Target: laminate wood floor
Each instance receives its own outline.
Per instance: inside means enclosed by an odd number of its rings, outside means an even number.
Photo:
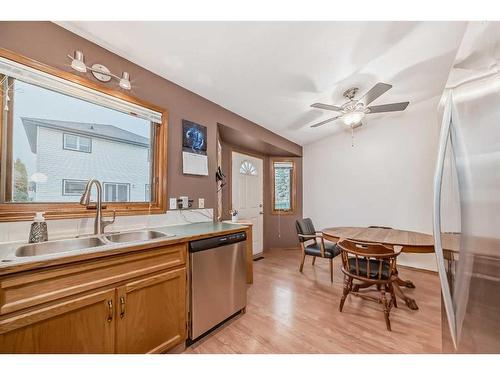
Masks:
[[[184,353],[441,353],[441,306],[439,280],[436,274],[400,268],[400,276],[404,279],[412,279],[417,289],[404,289],[409,296],[416,299],[420,309],[416,311],[409,310],[402,300],[398,298],[399,308],[393,308],[391,312],[392,332],[386,331],[381,305],[352,296],[348,296],[342,314],[337,310],[342,292],[341,257],[335,258],[334,273],[334,283],[330,283],[328,261],[318,258],[315,265],[311,265],[312,257],[307,257],[302,275],[298,270],[300,251],[275,249],[265,252],[264,259],[254,263],[254,284],[248,288],[248,301],[246,313],[235,318],[187,349]]]

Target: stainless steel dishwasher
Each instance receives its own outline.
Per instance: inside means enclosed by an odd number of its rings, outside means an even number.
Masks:
[[[246,232],[231,234],[189,242],[190,272],[190,303],[189,326],[189,344],[222,322],[243,310],[246,305]]]

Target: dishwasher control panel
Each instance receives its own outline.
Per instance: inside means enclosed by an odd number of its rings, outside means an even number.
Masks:
[[[189,242],[189,252],[194,252],[201,251],[228,245],[233,244],[244,241],[247,239],[245,231],[232,234],[226,235],[213,237]]]

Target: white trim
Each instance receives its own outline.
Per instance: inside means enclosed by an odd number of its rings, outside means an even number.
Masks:
[[[140,106],[98,91],[35,69],[2,57],[0,57],[0,73],[11,77],[55,91],[102,106],[145,119],[158,124],[162,123],[162,114],[145,107]]]
[[[87,153],[92,153],[92,139],[91,137],[83,136],[76,134],[67,132],[63,132],[63,149],[73,151],[75,151]],[[68,146],[67,139],[68,136],[75,137],[76,139],[76,148],[71,148],[73,147]],[[89,141],[89,149],[87,150],[82,149],[82,139],[88,139]]]
[[[63,178],[62,181],[62,196],[80,196],[82,195],[84,190],[85,190],[85,186],[87,182],[86,180],[72,179],[67,179]],[[68,181],[70,183],[80,183],[80,181],[83,185],[83,188],[81,193],[73,193],[67,192],[67,185]]]
[[[103,201],[110,202],[130,202],[130,193],[131,185],[130,183],[112,182],[103,182],[103,191],[104,197]],[[114,186],[115,188],[116,197],[118,200],[118,187],[119,185],[123,185],[127,187],[127,196],[125,201],[119,200],[108,201],[107,198],[107,190],[110,186]]]

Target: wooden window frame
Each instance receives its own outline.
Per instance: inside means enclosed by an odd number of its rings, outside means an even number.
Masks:
[[[152,162],[151,194],[153,199],[149,202],[106,202],[102,212],[116,211],[116,215],[140,215],[165,213],[167,206],[167,147],[168,125],[168,111],[162,108],[125,93],[119,90],[102,85],[87,78],[65,71],[50,66],[6,49],[0,47],[0,57],[10,60],[83,86],[158,112],[162,114],[162,123],[154,127],[154,156]],[[0,222],[15,221],[28,221],[33,219],[35,212],[45,212],[46,219],[61,219],[95,217],[95,208],[88,208],[76,202],[72,203],[59,202],[55,203],[0,203]],[[4,141],[2,137],[4,133],[3,110],[0,110],[0,156],[3,152],[4,143],[7,150],[7,168],[12,168],[12,137]],[[0,90],[0,103],[3,103],[3,90]],[[7,126],[13,121],[7,121]],[[9,111],[11,117],[13,111]],[[8,103],[12,104],[13,100]]]
[[[271,199],[271,215],[294,215],[296,212],[297,178],[297,165],[294,159],[289,158],[285,158],[271,157],[270,160]],[[292,163],[293,167],[292,171],[291,192],[291,210],[275,210],[275,168],[274,166],[275,162],[287,162]]]

